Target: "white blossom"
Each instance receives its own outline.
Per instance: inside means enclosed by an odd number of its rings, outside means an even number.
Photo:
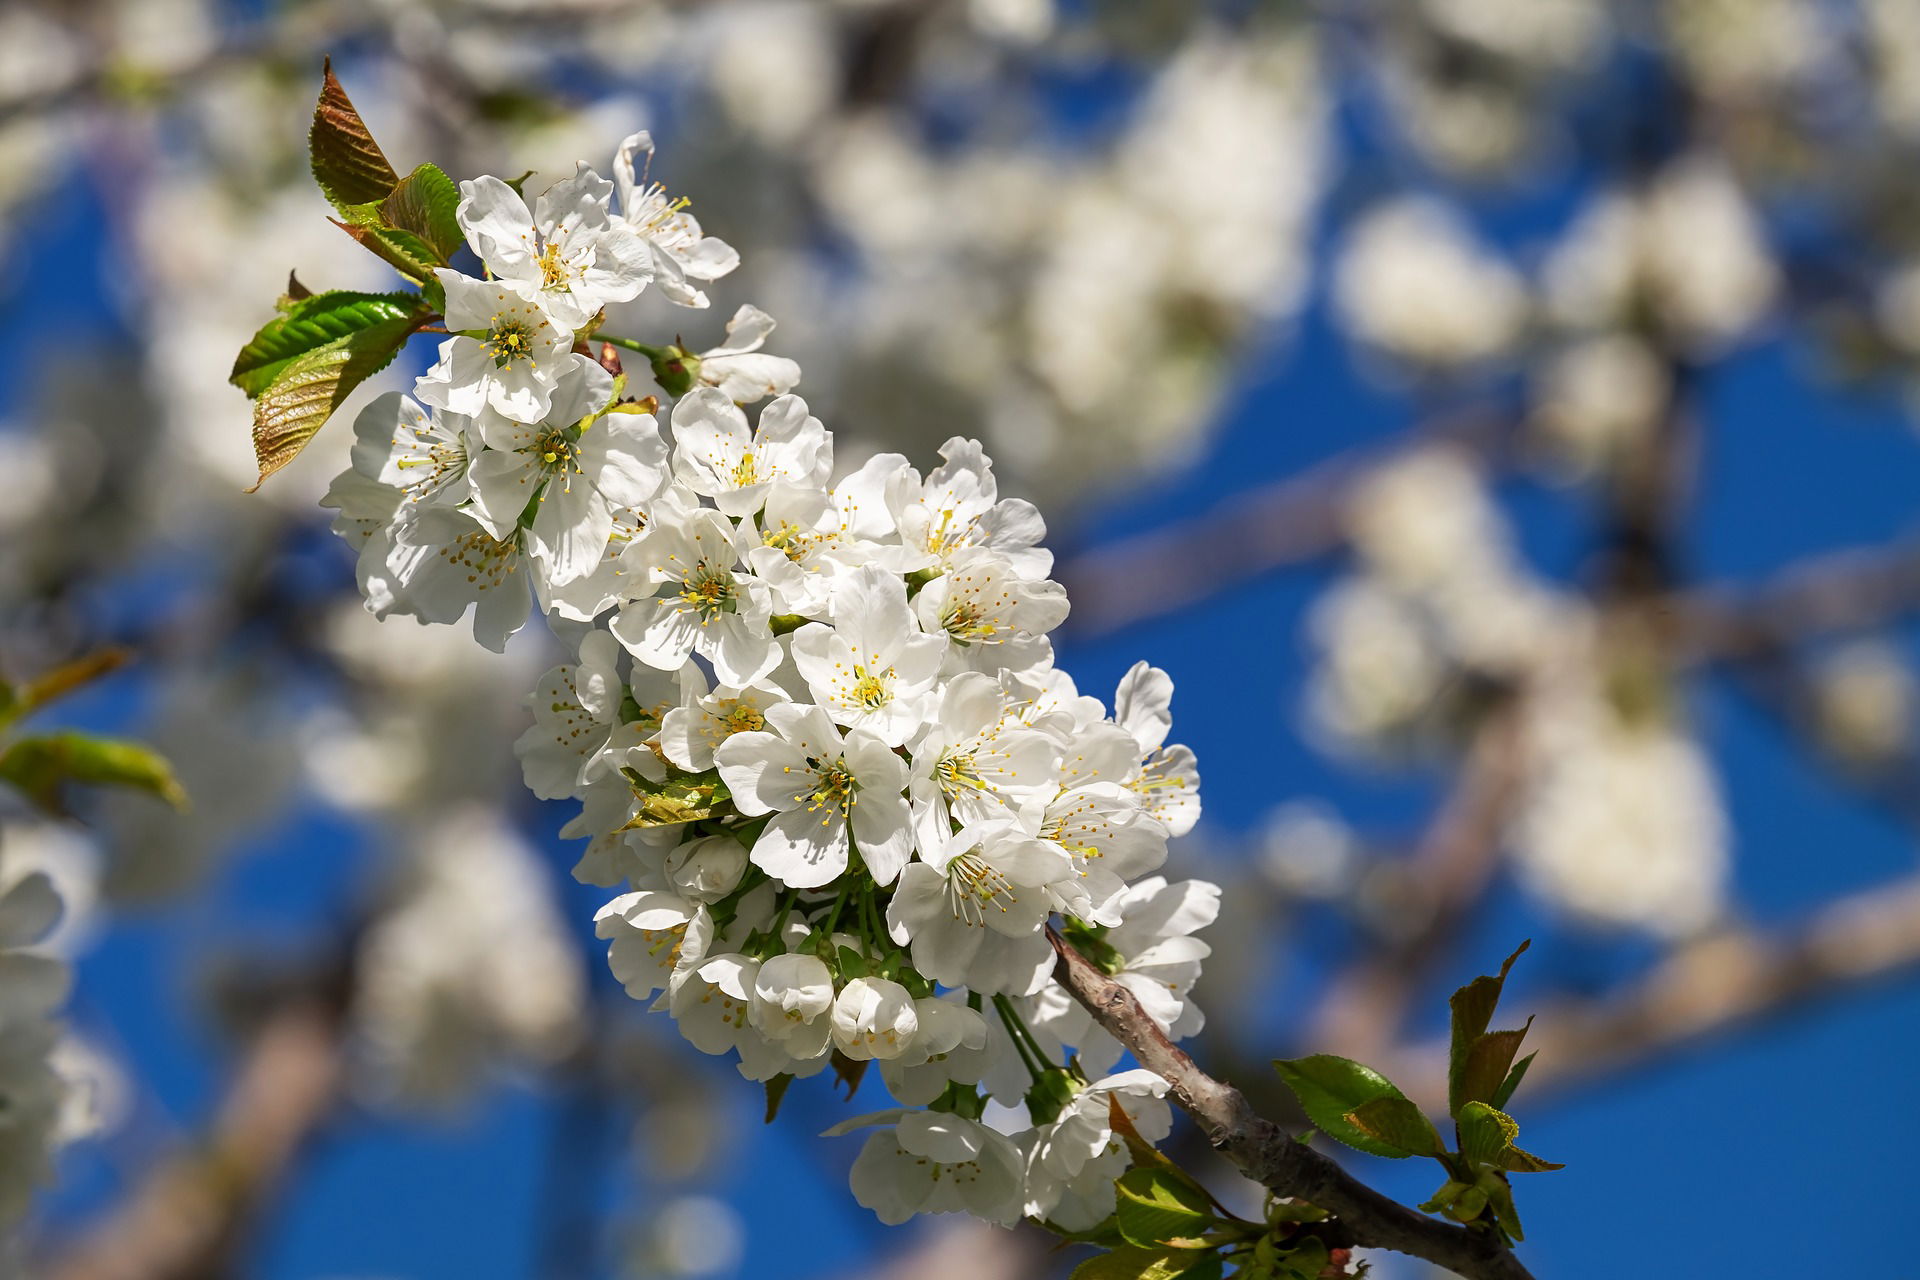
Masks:
[[[1029,836],[1011,824],[966,828],[904,868],[887,914],[892,939],[910,947],[915,969],[938,982],[988,993],[1028,994],[1044,982],[1052,964],[1052,950],[1042,928],[1054,905],[1045,888],[1070,877],[1075,869],[1065,851],[1055,844]]]
[[[844,574],[831,589],[829,607],[832,626],[812,622],[799,629],[791,639],[794,662],[815,700],[840,725],[871,732],[889,747],[900,747],[927,719],[946,644],[941,637],[918,633],[901,578],[876,566],[864,566]]]
[[[686,200],[668,197],[660,184],[647,182],[646,173],[654,149],[650,134],[642,130],[621,141],[612,166],[621,211],[616,220],[644,240],[651,254],[654,285],[671,301],[681,306],[702,307],[709,305],[706,294],[689,281],[709,282],[732,272],[739,264],[739,254],[723,241],[704,234],[697,219],[686,211]],[[633,164],[636,156],[644,157],[638,175]]]
[[[860,1126],[878,1123],[886,1125],[869,1137],[852,1169],[854,1197],[887,1224],[898,1225],[916,1214],[964,1212],[992,1223],[1010,1225],[1022,1216],[1023,1173],[1021,1155],[1010,1139],[978,1122],[959,1115],[927,1111],[903,1111],[858,1118],[827,1131],[833,1137]]]
[[[585,359],[569,352],[575,337],[571,330],[557,327],[539,303],[520,286],[505,281],[479,281],[448,268],[436,273],[446,293],[445,319],[452,336],[441,344],[439,358],[431,370],[416,383],[415,396],[425,404],[472,417],[488,406],[504,417],[517,422],[538,422],[547,415],[560,377]]]
[[[715,762],[743,815],[773,815],[754,842],[753,863],[791,888],[809,888],[830,883],[848,868],[851,850],[857,846],[862,862],[880,884],[892,883],[912,849],[909,810],[903,795],[907,766],[882,740],[865,730],[851,729],[843,735],[823,709],[789,704],[771,709],[766,716],[771,730],[733,734],[715,752]]]
[[[772,317],[755,306],[744,304],[728,319],[725,342],[698,354],[698,380],[734,403],[751,403],[772,396],[785,396],[800,381],[801,369],[795,361],[760,351],[776,326]]]
[[[692,492],[711,498],[723,513],[738,517],[759,509],[771,485],[781,480],[799,486],[818,486],[831,468],[831,443],[820,421],[808,414],[804,400],[784,395],[762,408],[757,428],[750,432],[743,413],[723,391],[704,387],[692,389],[675,407],[670,421],[675,445],[675,477]]]
[[[652,277],[652,261],[645,242],[623,225],[616,225],[607,209],[614,187],[582,163],[575,175],[541,192],[531,213],[520,193],[499,178],[486,176],[462,183],[457,216],[470,244],[494,277],[511,282],[540,303],[560,330],[579,330],[608,305],[636,297]]]

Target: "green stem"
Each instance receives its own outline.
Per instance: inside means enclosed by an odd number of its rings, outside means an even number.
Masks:
[[[1043,1079],[1045,1072],[1045,1057],[1031,1050],[1022,1035],[1026,1030],[1024,1024],[1006,996],[996,994],[991,998],[1022,1062],[1036,1083]]]
[[[1015,1009],[1008,1000],[1007,1008],[1012,1017],[1020,1035],[1024,1038],[1035,1060],[1045,1068],[1054,1066],[1047,1054],[1038,1043],[1036,1038]]]
[[[606,343],[645,355],[651,359],[660,355],[660,349],[641,343],[636,340],[615,335],[602,331],[597,331],[588,335],[588,341],[597,341]]]
[[[821,932],[830,939],[852,887],[852,881],[849,877],[842,884],[838,895],[835,900]]]

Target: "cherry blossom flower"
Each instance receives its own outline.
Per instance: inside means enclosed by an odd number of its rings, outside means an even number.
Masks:
[[[892,883],[912,850],[909,811],[902,793],[906,784],[906,764],[875,735],[856,728],[842,734],[822,708],[787,705],[770,709],[766,718],[771,732],[744,732],[729,737],[715,752],[716,764],[743,815],[774,815],[756,839],[752,854],[754,864],[791,888],[811,888],[831,882],[847,869],[854,846],[877,883]]]
[[[608,305],[637,297],[652,277],[652,257],[643,241],[612,220],[608,207],[614,186],[582,163],[573,177],[561,181],[538,196],[531,213],[519,192],[497,177],[486,176],[462,183],[457,217],[471,245],[494,277],[513,283],[542,306],[558,328],[570,332],[580,329]]]

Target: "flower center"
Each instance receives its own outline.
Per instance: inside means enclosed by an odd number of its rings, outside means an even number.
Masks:
[[[975,852],[968,852],[955,857],[948,863],[947,870],[950,900],[955,918],[970,924],[980,924],[989,908],[994,908],[1004,913],[1010,905],[1018,902],[1018,894],[1003,874]]]
[[[685,236],[684,213],[691,203],[687,197],[668,198],[661,184],[654,183],[648,186],[635,200],[636,210],[628,213],[628,220],[639,232],[658,238],[667,238],[662,232],[675,232]]]
[[[963,644],[991,638],[1000,628],[977,601],[965,598],[951,598],[942,610],[941,618],[942,626],[955,641]]]
[[[846,696],[849,704],[868,710],[877,710],[887,705],[892,699],[892,669],[871,673],[857,664],[853,669],[855,679]]]
[[[581,471],[577,456],[579,451],[577,442],[570,436],[567,428],[557,427],[546,427],[537,434],[530,451],[534,453],[545,468],[551,471]]]
[[[852,806],[857,803],[858,783],[842,758],[826,764],[809,761],[815,768],[815,787],[807,803],[808,811],[830,815],[836,811],[843,817],[849,816]],[[829,818],[822,816],[823,826]]]
[[[494,316],[487,343],[488,350],[497,368],[509,368],[515,360],[525,359],[533,365],[534,327],[525,318],[511,314],[502,314]]]
[[[1085,816],[1092,811],[1092,805],[1078,801],[1065,810],[1050,814],[1043,820],[1039,834],[1040,838],[1058,844],[1073,857],[1084,860],[1102,857],[1104,851],[1097,842],[1098,834],[1094,827],[1099,819],[1087,820]]]
[[[994,789],[977,774],[975,756],[969,752],[955,751],[941,757],[935,765],[935,776],[944,791],[953,793],[968,789],[980,791],[990,791]]]
[[[730,473],[730,480],[736,488],[745,488],[759,482],[759,470],[755,455],[750,451],[746,451]]]
[[[957,511],[951,507],[940,511],[936,522],[930,524],[927,533],[927,550],[944,559],[954,551],[973,543],[976,520],[972,518],[956,523]]]
[[[439,555],[455,572],[462,573],[470,586],[482,591],[504,584],[517,569],[517,548],[513,543],[497,540],[483,530],[476,529],[460,536],[439,550]]]
[[[396,436],[392,442],[396,448],[411,448],[417,451],[413,455],[396,459],[395,465],[404,472],[423,467],[431,469],[423,476],[404,486],[411,499],[417,501],[442,487],[465,470],[469,459],[464,445],[456,440],[436,439],[429,429],[410,423],[405,429],[414,437],[410,446]]]
[[[763,715],[753,706],[743,703],[737,703],[721,720],[728,734],[758,731],[762,730],[766,723]]]
[[[703,560],[683,579],[681,598],[701,616],[703,626],[719,615],[738,612],[737,588],[732,573],[715,567]]]
[[[542,271],[543,287],[550,290],[568,288],[581,271],[562,257],[562,247],[558,241],[548,241],[535,261]]]
[[[783,521],[778,525],[764,531],[762,535],[763,545],[778,548],[794,563],[802,563],[826,540],[824,536],[812,533],[789,521]]]

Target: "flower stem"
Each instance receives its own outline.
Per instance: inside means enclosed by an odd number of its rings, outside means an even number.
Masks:
[[[588,341],[598,341],[640,353],[651,358],[657,354],[659,349],[639,342],[636,340],[615,335],[602,331],[597,331],[588,335]]]
[[[852,887],[852,877],[844,879],[821,932],[830,937],[838,923],[842,911]]]
[[[1045,1055],[1041,1054],[1019,1015],[1005,995],[992,995],[992,1001],[1022,1062],[1036,1083],[1044,1078],[1046,1067]]]

